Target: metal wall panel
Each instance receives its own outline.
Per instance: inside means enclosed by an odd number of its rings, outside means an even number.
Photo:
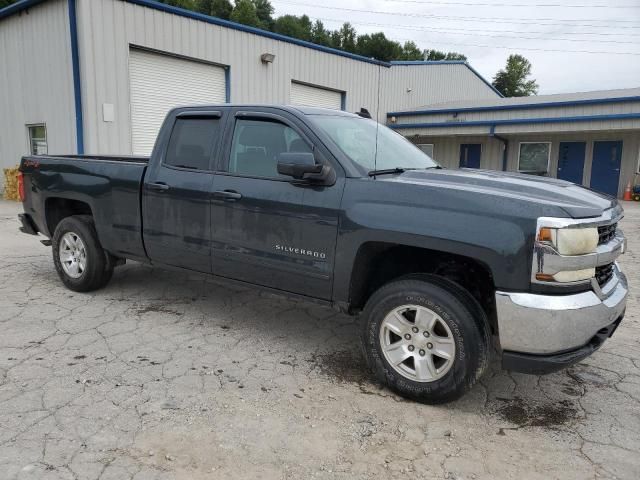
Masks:
[[[163,12],[154,9],[116,0],[77,0],[82,86],[85,127],[85,150],[90,153],[126,153],[132,150],[130,131],[128,52],[131,45],[189,57],[230,67],[230,101],[236,103],[264,103],[285,104],[290,102],[290,88],[292,80],[346,93],[346,111],[357,111],[364,107],[383,121],[388,110],[420,106],[434,100],[441,102],[470,98],[495,98],[496,94],[466,66],[458,64],[434,65],[395,65],[390,68],[336,55],[265,37]],[[115,104],[115,121],[107,124],[100,119],[103,103]],[[274,63],[264,64],[259,60],[262,53],[275,54]],[[378,109],[378,94],[383,101]],[[412,94],[407,94],[408,85],[412,88]]]
[[[549,176],[556,177],[558,164],[559,146],[561,142],[585,142],[586,146],[583,181],[583,185],[588,186],[591,180],[591,167],[593,155],[593,142],[598,141],[623,141],[622,158],[618,195],[621,197],[628,182],[634,183],[634,174],[638,171],[640,160],[640,135],[632,131],[625,131],[615,132],[604,130],[596,132],[577,132],[560,134],[552,132],[533,134],[525,134],[505,135],[509,142],[507,161],[507,171],[517,171],[518,167],[519,146],[520,142],[551,142],[551,148],[549,170]],[[502,170],[502,142],[486,134],[450,136],[444,135],[413,135],[408,138],[415,143],[434,143],[434,158],[442,165],[448,168],[458,168],[460,145],[466,143],[482,143],[481,169]]]
[[[453,64],[444,63],[440,64],[406,65],[394,65],[383,75],[381,108],[386,112],[415,109],[421,106],[449,102],[457,100],[499,99],[498,95],[473,72],[470,68],[463,64]],[[406,122],[403,117],[402,122]]]
[[[29,153],[27,124],[46,123],[49,154],[76,152],[74,100],[68,11],[66,0],[55,0],[29,8],[28,13],[16,14],[0,21],[0,168],[13,166],[19,163],[21,156]]]

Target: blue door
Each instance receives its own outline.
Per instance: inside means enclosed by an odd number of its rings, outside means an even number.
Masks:
[[[561,142],[559,146],[559,152],[557,174],[557,178],[578,184],[582,184],[586,145],[586,142]]]
[[[615,197],[618,195],[618,190],[622,150],[623,141],[599,141],[594,143],[594,146],[590,186],[595,190]]]
[[[461,144],[460,149],[460,162],[459,164],[460,168],[480,168],[481,150],[481,144]]]

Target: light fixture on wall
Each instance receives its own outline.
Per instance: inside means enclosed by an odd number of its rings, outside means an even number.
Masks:
[[[273,63],[274,59],[275,59],[275,55],[271,53],[262,53],[260,57],[262,63],[265,64]]]

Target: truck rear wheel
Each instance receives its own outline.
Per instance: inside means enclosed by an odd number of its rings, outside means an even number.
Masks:
[[[57,226],[52,239],[52,250],[55,267],[60,278],[67,288],[80,292],[87,292],[104,287],[111,278],[113,271],[113,262],[108,261],[107,254],[100,245],[91,216],[85,215],[65,217]]]
[[[427,275],[416,277],[406,277],[383,286],[371,296],[363,312],[363,344],[367,363],[379,380],[401,395],[425,403],[434,404],[448,402],[460,397],[474,385],[487,366],[489,359],[489,329],[485,313],[469,293],[456,284],[440,277]]]

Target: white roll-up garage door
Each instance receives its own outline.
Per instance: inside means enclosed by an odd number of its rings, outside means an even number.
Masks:
[[[132,134],[132,150],[134,154],[147,155],[151,153],[157,134],[168,111],[177,106],[200,104],[225,103],[225,69],[222,67],[131,48],[129,60]]]
[[[342,93],[337,91],[308,85],[295,82],[292,82],[290,100],[292,105],[300,105],[327,108],[340,110],[342,107]]]

